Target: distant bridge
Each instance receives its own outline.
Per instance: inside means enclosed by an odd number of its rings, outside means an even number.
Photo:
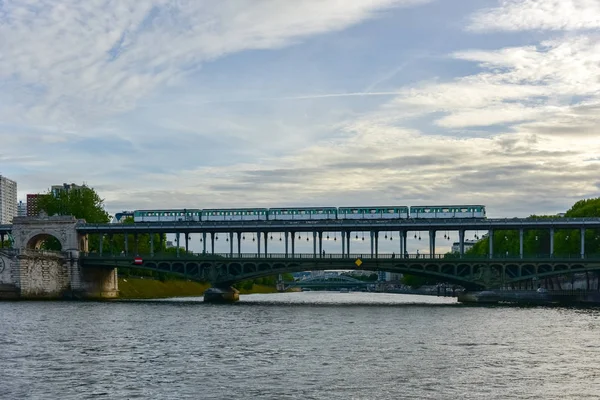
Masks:
[[[350,289],[357,288],[365,288],[370,285],[374,285],[376,282],[368,282],[359,280],[352,277],[342,275],[328,276],[321,275],[323,276],[316,276],[307,278],[302,280],[279,282],[283,284],[285,290],[295,287],[306,288],[315,288],[313,289],[322,288],[346,288]]]

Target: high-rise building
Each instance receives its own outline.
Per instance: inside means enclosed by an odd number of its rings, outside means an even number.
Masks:
[[[27,216],[27,204],[22,201],[19,201],[17,205],[17,216],[21,217],[23,216]]]
[[[15,216],[17,216],[17,183],[14,181],[0,175],[0,224],[10,224]]]
[[[77,185],[73,183],[70,184],[64,183],[61,185],[52,185],[51,187],[51,191],[54,196],[58,196],[57,195],[60,191],[64,191],[69,192],[67,191],[81,189],[87,186],[83,185]]]
[[[36,216],[39,214],[38,209],[38,200],[41,195],[39,194],[27,194],[27,200],[26,204],[27,210],[27,216]]]

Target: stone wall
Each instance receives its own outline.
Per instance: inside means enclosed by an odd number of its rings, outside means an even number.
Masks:
[[[118,297],[118,282],[116,269],[88,269],[82,270],[78,261],[79,252],[59,252],[35,250],[1,250],[0,255],[0,298],[45,299],[77,298],[84,299],[106,299]]]
[[[61,252],[41,251],[30,251],[26,250],[20,252],[14,261],[13,267],[18,276],[18,286],[20,290],[20,297],[25,298],[61,298],[70,296],[71,290],[71,282],[68,261]]]

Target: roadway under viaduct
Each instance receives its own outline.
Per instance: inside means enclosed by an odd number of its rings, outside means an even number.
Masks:
[[[312,270],[358,270],[381,271],[415,275],[433,278],[439,281],[462,286],[468,290],[480,290],[505,287],[532,288],[535,283],[543,285],[544,279],[556,276],[600,271],[600,257],[575,258],[478,258],[439,256],[433,258],[412,254],[405,258],[399,258],[389,254],[381,254],[373,258],[368,255],[353,255],[331,254],[324,257],[315,257],[311,254],[299,254],[292,258],[281,254],[270,254],[266,257],[259,257],[255,254],[247,254],[231,257],[227,254],[217,255],[182,255],[178,257],[159,255],[137,257],[137,264],[132,256],[88,254],[81,257],[82,268],[138,268],[174,274],[193,280],[208,281],[215,287],[226,288],[240,281],[274,275]]]

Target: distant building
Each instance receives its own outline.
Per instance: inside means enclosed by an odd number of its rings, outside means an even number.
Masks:
[[[8,224],[12,223],[13,218],[18,215],[17,208],[17,183],[14,181],[0,175],[0,224]]]
[[[26,207],[26,215],[29,216],[36,216],[39,214],[38,209],[38,200],[41,195],[39,194],[27,194]]]
[[[464,251],[466,252],[472,248],[477,242],[477,240],[470,240],[466,239],[468,240],[464,240]],[[458,242],[454,242],[452,246],[452,252],[455,253],[460,253],[460,243]],[[486,236],[485,234],[484,237]]]
[[[23,216],[27,216],[27,204],[22,201],[19,201],[17,205],[17,216],[21,217]]]
[[[76,190],[81,189],[87,187],[84,185],[77,185],[73,183],[70,184],[64,183],[61,185],[52,185],[51,188],[51,193],[55,196],[57,196],[59,192],[64,191],[68,192],[72,190]]]

